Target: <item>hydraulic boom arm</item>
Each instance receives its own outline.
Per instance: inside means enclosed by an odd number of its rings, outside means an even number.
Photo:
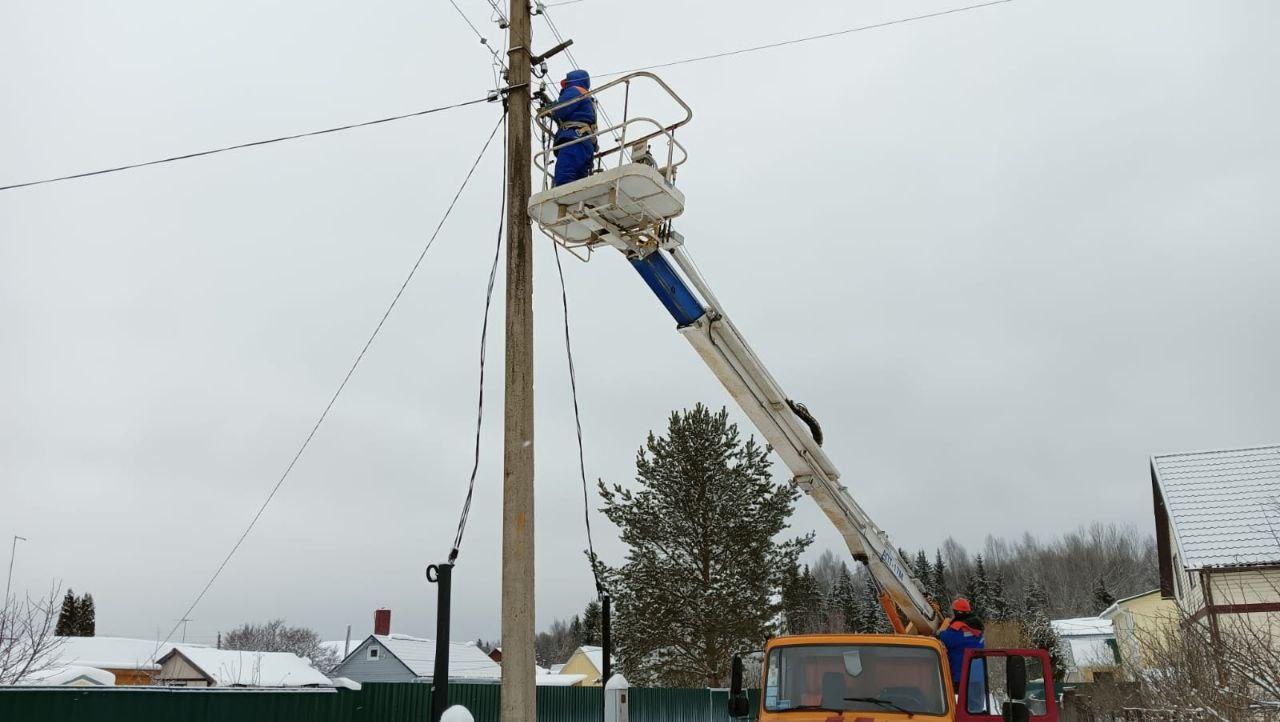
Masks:
[[[678,322],[678,328],[789,468],[798,486],[814,499],[841,534],[854,558],[865,564],[881,590],[881,600],[897,631],[930,635],[938,631],[943,621],[940,611],[922,594],[919,581],[910,575],[910,567],[883,530],[876,525],[839,481],[839,473],[821,447],[821,431],[805,408],[789,399],[738,331],[677,239],[665,244],[677,267],[672,266],[661,249],[629,260]]]

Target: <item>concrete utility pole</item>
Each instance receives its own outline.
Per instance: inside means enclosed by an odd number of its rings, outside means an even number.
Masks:
[[[500,722],[536,722],[535,688],[534,549],[534,393],[533,382],[532,229],[526,206],[531,194],[531,25],[529,0],[511,0],[509,14],[508,82],[507,159],[507,223],[505,351],[504,480],[503,484],[501,629],[503,652]]]

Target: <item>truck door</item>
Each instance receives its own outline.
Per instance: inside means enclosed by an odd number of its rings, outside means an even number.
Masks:
[[[1050,660],[1046,651],[1029,649],[993,649],[989,650],[966,650],[958,693],[957,722],[989,722],[993,720],[1004,720],[1008,722],[1059,722]]]

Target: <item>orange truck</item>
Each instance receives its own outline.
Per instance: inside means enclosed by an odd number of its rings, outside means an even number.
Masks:
[[[776,637],[768,642],[764,651],[758,706],[753,715],[744,687],[742,658],[734,658],[728,713],[735,718],[757,717],[759,722],[884,722],[907,719],[971,722],[999,720],[1014,722],[1057,722],[1058,717],[1049,658],[1043,650],[971,650],[967,653],[959,691],[953,688],[945,647],[935,637],[920,635],[826,634]]]

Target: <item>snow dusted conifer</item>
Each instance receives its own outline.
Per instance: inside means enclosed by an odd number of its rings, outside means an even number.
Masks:
[[[946,583],[946,566],[939,548],[936,553],[929,580],[930,593],[944,610],[949,608],[950,598],[950,593]]]
[[[63,598],[54,633],[58,636],[78,636],[79,623],[78,618],[79,607],[77,597],[69,587]]]
[[[77,605],[77,632],[76,636],[89,637],[95,636],[96,626],[96,612],[93,598],[91,594],[85,593],[80,599]]]
[[[801,626],[800,633],[819,633],[825,630],[825,603],[820,586],[807,564],[805,565],[799,581],[799,597],[803,621]]]
[[[602,642],[602,607],[599,601],[590,600],[584,609],[581,619],[581,630],[580,645],[599,646]]]
[[[1002,573],[997,572],[991,575],[986,596],[986,601],[988,618],[995,621],[1002,621],[1011,619],[1014,615],[1014,609],[1007,599],[1004,586],[1004,577]]]
[[[615,617],[620,665],[633,686],[724,687],[733,653],[758,648],[771,632],[780,607],[773,599],[801,551],[811,543],[812,535],[779,541],[800,493],[790,484],[774,484],[767,450],[750,437],[744,442],[725,410],[714,412],[701,405],[671,415],[665,436],[650,435],[636,457],[636,481],[631,487],[599,485],[604,514],[617,526],[628,551],[623,565],[603,568],[604,576],[617,601]]]
[[[1107,587],[1105,576],[1099,575],[1092,592],[1093,599],[1094,613],[1098,614],[1110,607],[1116,600],[1114,596]]]
[[[862,590],[862,609],[857,631],[861,633],[888,633],[893,630],[879,602],[879,591],[870,573],[863,573]]]
[[[922,586],[924,591],[927,595],[932,596],[932,592],[929,583],[931,575],[931,568],[925,552],[922,548],[917,553],[913,559],[912,574]]]
[[[847,632],[854,631],[859,613],[858,603],[859,599],[858,592],[853,583],[851,574],[846,566],[842,565],[833,591],[834,603],[835,607],[838,612],[839,629],[832,631]]]
[[[1029,643],[1032,647],[1048,651],[1055,675],[1066,669],[1059,638],[1052,626],[1048,614],[1049,602],[1047,593],[1042,583],[1037,579],[1032,579],[1028,584],[1022,612],[1022,619]]]

